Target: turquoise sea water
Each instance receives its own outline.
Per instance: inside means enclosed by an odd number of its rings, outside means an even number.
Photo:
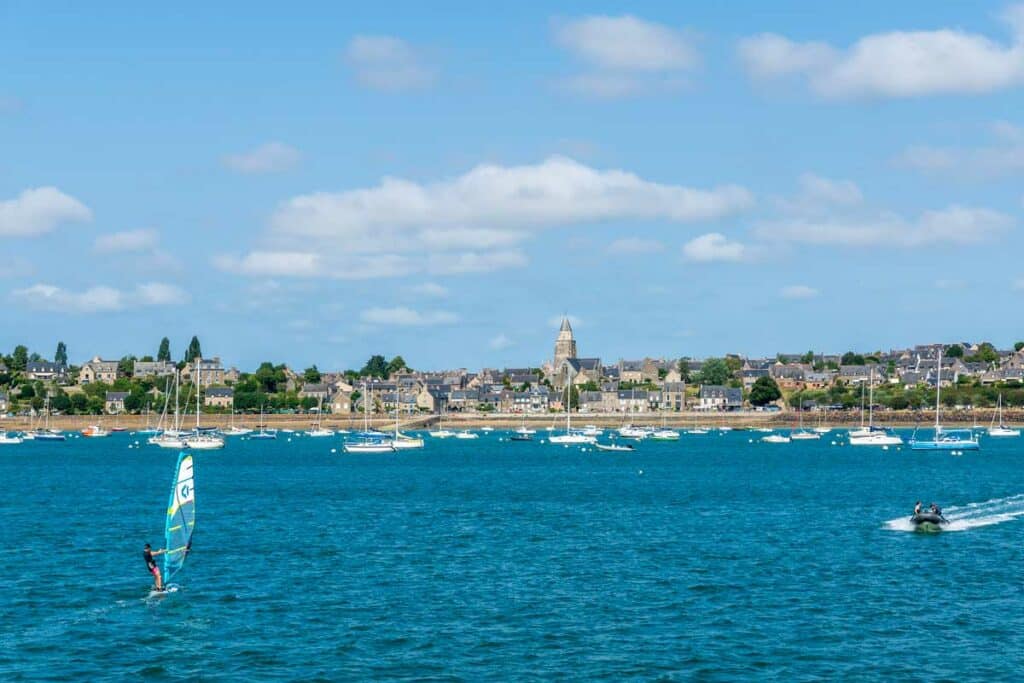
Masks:
[[[629,455],[505,441],[498,432],[473,441],[429,441],[425,450],[386,455],[342,455],[339,440],[299,438],[266,442],[231,440],[225,451],[196,454],[198,520],[194,549],[177,594],[147,600],[150,580],[140,556],[143,542],[159,544],[176,451],[131,447],[132,435],[0,447],[0,680],[118,679],[291,680],[443,679],[714,680],[1011,680],[1024,670],[1024,593],[1021,580],[1024,500],[1024,442],[985,439],[982,452],[956,456],[834,446],[826,439],[785,445],[750,443],[758,434],[683,436],[679,443],[642,443]],[[926,536],[898,530],[917,497],[943,505],[959,530]]]

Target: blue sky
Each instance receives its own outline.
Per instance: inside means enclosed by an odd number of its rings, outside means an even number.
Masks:
[[[67,342],[72,360],[152,353],[166,334],[177,356],[197,333],[206,352],[243,367],[267,360],[332,369],[360,366],[370,353],[402,354],[413,367],[537,365],[549,356],[558,315],[572,314],[582,354],[605,358],[884,348],[937,340],[988,339],[1003,347],[1024,336],[1015,315],[1024,292],[1020,218],[1024,202],[1024,8],[1006,3],[732,3],[722,6],[675,3],[514,3],[502,8],[471,3],[294,4],[256,13],[240,3],[178,5],[158,12],[133,4],[13,3],[0,6],[0,272],[0,349],[24,343],[48,356],[59,338]]]

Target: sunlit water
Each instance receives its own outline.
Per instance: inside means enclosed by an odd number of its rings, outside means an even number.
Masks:
[[[131,447],[132,435],[0,448],[0,679],[203,679],[207,680],[544,679],[1010,680],[1024,670],[1024,595],[1021,584],[1024,496],[1024,448],[1020,439],[984,440],[982,451],[961,456],[831,445],[832,438],[784,445],[758,444],[759,434],[684,436],[678,443],[641,443],[634,453],[606,453],[504,440],[499,432],[471,441],[429,441],[425,450],[389,455],[343,455],[338,440],[299,438],[269,442],[231,440],[225,451],[196,453],[198,522],[193,554],[175,595],[147,600],[150,581],[140,554],[144,541],[159,545],[175,451]],[[957,533],[900,533],[916,499],[942,504]]]

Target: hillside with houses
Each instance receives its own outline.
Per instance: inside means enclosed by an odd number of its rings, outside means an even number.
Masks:
[[[942,384],[942,400],[948,407],[977,408],[993,407],[1001,394],[1005,406],[1024,406],[1024,343],[1003,350],[983,341],[920,345],[882,352],[833,354],[781,353],[769,359],[730,354],[712,358],[641,358],[610,361],[580,355],[572,327],[566,318],[557,333],[551,358],[535,366],[428,371],[410,368],[400,356],[390,360],[373,355],[360,370],[322,372],[315,366],[299,370],[268,361],[249,371],[225,365],[219,355],[205,356],[195,336],[179,361],[171,359],[168,339],[161,340],[157,355],[113,359],[94,354],[78,364],[69,364],[65,345],[60,343],[52,361],[21,346],[0,358],[0,414],[34,415],[48,409],[54,414],[126,414],[159,413],[172,398],[174,383],[182,404],[194,405],[197,391],[205,413],[296,413],[320,411],[337,415],[360,413],[538,415],[567,410],[594,415],[650,415],[654,413],[813,410],[850,410],[862,406],[867,386],[877,407],[895,410],[925,410],[934,403],[936,386]]]

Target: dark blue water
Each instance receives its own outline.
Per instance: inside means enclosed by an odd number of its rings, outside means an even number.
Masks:
[[[684,437],[679,443],[642,443],[634,454],[587,452],[533,443],[500,442],[497,433],[474,441],[428,441],[427,449],[386,456],[332,454],[329,440],[230,441],[226,451],[196,454],[198,516],[195,546],[177,594],[150,600],[141,544],[162,542],[163,517],[176,453],[151,447],[130,449],[131,436],[7,447],[0,453],[0,678],[5,680],[150,678],[224,680],[446,679],[727,680],[747,679],[1010,680],[1024,670],[1024,593],[1020,584],[1024,521],[1013,496],[1024,493],[1024,452],[1019,439],[985,440],[982,452],[956,456],[831,446],[830,442],[766,445],[739,433]],[[960,532],[926,535],[889,530],[884,523],[909,513],[915,499],[936,500],[966,520]]]

